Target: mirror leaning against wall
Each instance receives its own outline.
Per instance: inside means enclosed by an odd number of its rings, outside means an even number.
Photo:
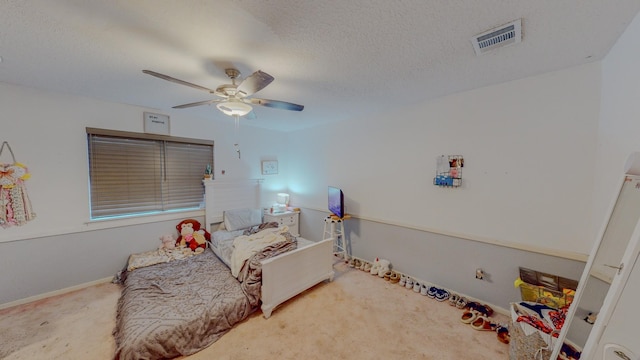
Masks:
[[[579,349],[588,350],[582,354],[581,359],[592,358],[602,358],[597,355],[587,353],[593,343],[598,341],[599,335],[604,328],[603,323],[608,320],[604,314],[603,304],[616,303],[609,297],[618,296],[619,291],[613,291],[614,280],[624,272],[623,258],[628,247],[632,247],[631,243],[640,219],[640,153],[633,153],[629,158],[625,167],[625,171],[618,195],[610,209],[609,216],[602,229],[590,255],[579,283],[574,300],[569,309],[566,320],[557,342],[554,351],[551,355],[551,359],[557,359],[560,353],[562,344],[566,343]]]

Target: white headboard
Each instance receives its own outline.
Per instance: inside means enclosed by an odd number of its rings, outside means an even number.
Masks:
[[[260,192],[262,179],[239,179],[235,180],[203,180],[205,187],[205,223],[207,231],[211,232],[211,223],[219,223],[223,221],[223,213],[225,210],[245,208],[260,208]]]

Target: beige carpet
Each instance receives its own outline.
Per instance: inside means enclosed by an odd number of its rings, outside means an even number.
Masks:
[[[322,283],[277,308],[269,319],[264,319],[259,311],[241,323],[208,348],[184,359],[456,359],[508,359],[508,346],[498,341],[495,332],[475,330],[460,321],[462,311],[443,302],[439,302],[339,262],[335,264],[336,276],[332,283]],[[115,346],[111,333],[115,324],[115,310],[120,291],[118,284],[104,284],[0,311],[0,359],[112,359]],[[507,323],[507,317],[497,314],[492,317],[498,322]]]

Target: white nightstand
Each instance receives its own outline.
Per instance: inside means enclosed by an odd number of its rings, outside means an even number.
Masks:
[[[299,212],[286,211],[288,212],[270,214],[272,213],[264,214],[264,222],[277,222],[280,226],[284,225],[288,226],[291,234],[295,236],[300,236],[299,229]]]

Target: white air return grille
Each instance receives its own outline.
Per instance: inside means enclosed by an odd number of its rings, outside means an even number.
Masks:
[[[518,43],[520,43],[522,38],[521,27],[521,19],[519,19],[502,26],[489,30],[476,36],[471,39],[474,49],[477,55],[480,55],[498,48]]]

